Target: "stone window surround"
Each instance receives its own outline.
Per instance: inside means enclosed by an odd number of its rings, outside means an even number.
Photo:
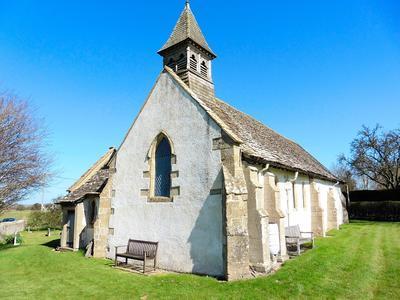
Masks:
[[[175,196],[178,196],[180,193],[180,186],[173,186],[173,179],[179,177],[179,170],[171,170],[171,182],[170,197],[162,197],[154,195],[155,177],[155,154],[157,146],[162,139],[166,138],[170,145],[171,149],[171,164],[174,165],[176,164],[176,158],[175,149],[171,139],[164,131],[161,131],[152,142],[147,155],[147,159],[149,164],[149,170],[143,171],[143,178],[149,178],[149,189],[140,189],[140,195],[147,197],[147,202],[152,203],[166,203],[173,202]]]

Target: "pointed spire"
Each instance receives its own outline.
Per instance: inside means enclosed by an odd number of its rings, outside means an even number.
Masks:
[[[204,36],[191,10],[189,0],[186,0],[185,7],[179,18],[179,19],[171,35],[168,40],[164,45],[157,53],[162,54],[165,50],[182,42],[187,40],[191,40],[208,52],[212,56],[216,57],[216,56],[208,45]]]

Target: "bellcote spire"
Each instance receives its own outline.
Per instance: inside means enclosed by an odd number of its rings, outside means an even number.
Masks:
[[[170,67],[199,97],[214,97],[214,86],[212,78],[212,61],[216,56],[209,46],[191,10],[190,5],[188,0],[186,0],[184,8],[169,38],[162,48],[158,52],[163,58],[163,65]]]
[[[167,41],[164,45],[158,52],[161,56],[168,49],[186,41],[190,41],[195,43],[210,55],[214,58],[216,57],[215,53],[211,49],[208,44],[197,22],[195,17],[192,12],[190,6],[190,1],[186,0],[184,9],[180,16],[178,21],[175,26],[172,33]]]

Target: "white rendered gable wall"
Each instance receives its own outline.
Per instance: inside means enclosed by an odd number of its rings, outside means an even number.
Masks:
[[[222,194],[209,195],[211,190],[217,191],[222,189],[222,183],[220,151],[212,151],[213,139],[221,137],[221,129],[195,101],[166,73],[162,73],[147,101],[128,134],[117,155],[115,176],[113,180],[114,197],[111,202],[115,212],[110,219],[110,228],[114,228],[114,235],[109,236],[110,258],[114,257],[114,246],[127,244],[128,238],[159,241],[158,266],[165,269],[183,272],[190,272],[224,276],[223,253],[222,209]],[[141,196],[141,189],[149,189],[149,178],[144,178],[143,172],[150,170],[146,157],[152,142],[161,131],[165,132],[172,141],[176,156],[176,164],[172,164],[172,171],[179,171],[179,177],[172,179],[172,187],[179,186],[181,194],[169,203],[149,203],[146,196]]]

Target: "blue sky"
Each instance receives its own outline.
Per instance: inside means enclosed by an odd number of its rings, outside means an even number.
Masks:
[[[329,168],[334,163],[338,154],[348,152],[349,144],[363,123],[370,126],[379,123],[388,129],[400,126],[400,1],[260,1],[191,0],[191,6],[210,46],[219,55],[212,66],[217,95],[232,105],[253,116],[285,136],[298,142]],[[184,5],[185,0],[153,1],[12,1],[0,0],[0,89],[12,91],[31,103],[37,116],[44,119],[49,130],[48,151],[54,155],[58,176],[43,193],[46,202],[59,195],[111,146],[118,146],[150,90],[162,66],[162,60],[156,53],[168,37]],[[25,203],[40,202],[42,193],[33,193]]]

